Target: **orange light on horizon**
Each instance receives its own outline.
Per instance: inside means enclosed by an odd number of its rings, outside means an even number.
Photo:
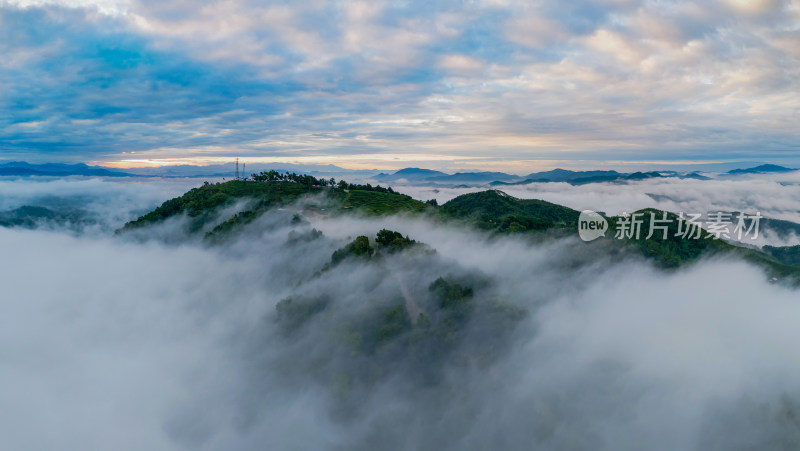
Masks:
[[[625,168],[641,170],[657,167],[664,169],[699,164],[727,163],[723,160],[704,161],[682,160],[667,161],[659,160],[642,160],[638,161],[612,160],[599,161],[589,160],[494,160],[483,157],[422,154],[364,154],[360,155],[314,156],[288,158],[262,157],[239,158],[241,163],[253,164],[335,165],[341,168],[351,170],[397,170],[409,167],[419,167],[442,170],[500,171],[520,174],[561,168],[575,170],[608,169],[615,168],[621,170]],[[140,168],[153,168],[182,165],[193,166],[203,166],[235,163],[235,157],[188,157],[182,158],[127,159],[112,161],[96,161],[88,164],[117,169]]]
[[[407,167],[409,163],[449,163],[485,159],[481,157],[442,155],[417,153],[413,154],[365,154],[326,156],[276,157],[239,157],[240,162],[254,164],[269,164],[326,165],[331,164],[347,169],[382,169],[395,167],[399,169]],[[188,157],[182,158],[127,159],[112,161],[95,161],[88,164],[117,169],[159,167],[179,165],[202,166],[221,164],[234,163],[237,157]]]

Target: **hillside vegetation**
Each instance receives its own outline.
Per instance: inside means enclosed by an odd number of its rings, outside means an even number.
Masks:
[[[223,183],[206,183],[202,186],[192,189],[181,196],[166,201],[159,207],[135,220],[125,224],[121,231],[144,227],[172,217],[179,216],[184,214],[193,219],[194,229],[198,229],[209,215],[214,213],[219,208],[233,204],[238,200],[252,200],[259,207],[266,208],[289,203],[304,195],[321,191],[322,188],[288,181],[260,183],[241,181],[230,181]]]
[[[426,204],[403,194],[362,190],[350,190],[340,193],[334,191],[334,195],[338,195],[341,199],[342,207],[348,209],[353,208],[372,215],[386,215],[404,212],[419,213],[426,210]]]
[[[391,230],[381,229],[375,237],[359,236],[333,253],[323,272],[332,280],[341,280],[352,271],[352,265],[366,265],[373,281],[363,287],[369,296],[356,306],[340,302],[339,297],[326,291],[312,295],[296,293],[279,301],[271,317],[284,337],[296,341],[321,329],[331,328],[337,331],[324,342],[331,349],[312,358],[313,365],[332,369],[319,376],[324,384],[335,388],[345,402],[349,396],[357,400],[356,393],[388,379],[398,376],[421,386],[434,387],[444,381],[441,371],[446,361],[465,369],[478,364],[485,367],[510,344],[513,330],[529,312],[506,299],[500,299],[493,295],[494,282],[463,268],[456,262],[444,260],[427,245]],[[428,268],[421,280],[404,280],[396,274],[387,260],[412,262]],[[302,375],[314,370],[294,359],[284,364]],[[308,341],[309,347],[302,355],[313,355],[320,344]],[[298,292],[303,292],[304,283],[314,285],[319,275],[298,284]]]
[[[175,217],[186,215],[190,220],[189,232],[198,232],[222,208],[232,205],[239,201],[246,201],[250,204],[247,210],[239,212],[219,223],[210,233],[217,235],[234,229],[240,225],[247,224],[267,210],[271,208],[289,204],[304,196],[316,194],[324,194],[322,201],[334,210],[351,210],[370,215],[384,215],[404,212],[419,213],[426,210],[426,204],[410,197],[379,186],[350,184],[341,180],[337,185],[333,179],[328,180],[292,174],[293,178],[274,179],[271,172],[263,176],[258,176],[259,181],[234,180],[222,183],[206,183],[202,186],[192,189],[181,196],[168,200],[152,211],[124,225],[118,232],[123,232],[147,226]]]
[[[453,199],[442,205],[440,210],[443,217],[465,221],[481,229],[502,232],[542,231],[554,227],[576,229],[579,212],[566,207],[540,200],[532,199],[518,199],[496,190],[483,191],[483,192],[464,194]]]
[[[290,204],[304,196],[320,195],[304,208],[323,215],[358,214],[377,217],[396,214],[424,214],[430,219],[459,226],[471,227],[495,234],[528,234],[546,231],[563,236],[576,232],[579,212],[570,208],[537,199],[518,199],[497,190],[463,194],[438,207],[434,202],[423,202],[380,186],[351,184],[344,181],[317,179],[308,175],[280,174],[271,171],[258,176],[258,181],[234,181],[212,184],[207,183],[163,204],[154,210],[126,224],[118,233],[140,228],[174,217],[184,215],[189,218],[189,233],[207,230],[205,237],[209,243],[221,243],[241,227],[253,221],[269,209]],[[636,212],[641,220],[639,236],[614,237],[614,233],[623,219],[619,217],[607,217],[610,231],[600,241],[612,241],[650,259],[663,268],[676,268],[712,253],[734,253],[765,268],[774,277],[800,280],[800,272],[796,250],[765,247],[764,251],[735,246],[722,240],[710,238],[702,228],[698,238],[679,237],[678,218],[675,214],[654,209],[646,209]],[[666,237],[647,238],[651,217],[669,220]],[[238,202],[247,202],[247,208],[222,218],[217,216],[221,208],[233,205]]]

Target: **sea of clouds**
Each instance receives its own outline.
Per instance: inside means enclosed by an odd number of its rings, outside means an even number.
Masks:
[[[770,175],[766,174],[729,177],[719,176],[709,180],[683,179],[672,177],[657,178],[621,183],[596,183],[580,185],[573,185],[566,183],[535,183],[492,187],[518,198],[525,199],[535,198],[566,206],[580,211],[585,210],[601,211],[611,215],[630,213],[645,208],[655,208],[676,213],[697,214],[707,215],[718,212],[741,212],[751,215],[757,212],[767,218],[778,219],[800,223],[800,172]],[[463,193],[481,191],[491,187],[456,188],[399,185],[393,187],[398,191],[419,199],[435,199],[441,204]],[[800,244],[800,239],[795,235],[779,236],[764,229],[762,235],[751,244],[762,245],[766,244],[783,246]]]
[[[760,270],[735,260],[706,260],[678,271],[663,272],[635,255],[611,257],[573,237],[535,244],[520,237],[497,238],[412,218],[310,217],[299,225],[289,219],[303,208],[269,212],[225,245],[209,247],[197,241],[169,242],[112,235],[115,228],[198,182],[154,180],[132,183],[100,179],[1,181],[3,210],[51,198],[82,200],[103,226],[76,233],[73,229],[0,229],[0,381],[0,436],[7,449],[232,450],[271,449],[623,449],[796,449],[800,444],[800,353],[795,341],[800,309],[796,290],[770,283]],[[418,298],[426,296],[428,285],[441,274],[476,283],[476,299],[501,298],[529,312],[505,336],[488,364],[469,364],[470,348],[490,339],[481,328],[470,329],[455,358],[421,362],[404,355],[394,361],[353,358],[335,338],[340,322],[358,315],[369,301],[394,296],[399,286]],[[510,194],[610,212],[644,207],[745,209],[751,206],[792,219],[798,212],[797,188],[767,177],[750,181],[662,181],[578,186],[544,184],[509,190]],[[373,236],[382,228],[397,230],[436,249],[435,256],[395,254],[379,265],[350,262],[319,274],[333,251],[358,234]],[[281,335],[274,319],[276,303],[288,296],[326,294],[334,303],[296,335]],[[331,383],[336,373],[377,362],[393,370],[344,396]],[[289,241],[290,231],[305,233],[313,226],[325,234],[315,241]],[[437,369],[434,381],[422,382],[420,365]],[[657,201],[641,192],[668,195],[672,199]],[[442,202],[458,193],[439,189]]]

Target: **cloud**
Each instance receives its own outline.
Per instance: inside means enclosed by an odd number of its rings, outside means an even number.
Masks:
[[[14,158],[112,161],[130,158],[131,153],[147,158],[248,155],[285,157],[317,155],[337,164],[355,164],[350,156],[403,152],[418,153],[441,148],[449,157],[436,164],[446,168],[454,158],[481,153],[491,162],[558,160],[772,159],[786,162],[795,159],[798,80],[795,19],[800,8],[795,1],[731,2],[683,5],[659,2],[620,1],[542,2],[310,2],[298,3],[236,1],[230,2],[4,2],[0,8],[5,31],[0,85],[5,93],[0,136]]]
[[[795,198],[794,193],[800,180],[800,173],[788,173],[775,175],[756,175],[741,177],[719,177],[709,180],[682,179],[669,177],[619,183],[596,183],[580,185],[572,185],[565,183],[536,183],[495,187],[512,196],[523,199],[539,199],[566,206],[579,211],[585,210],[600,211],[610,215],[629,213],[646,208],[656,208],[675,213],[710,214],[716,212],[745,212],[752,215],[758,212],[764,217],[800,223],[800,203]],[[455,188],[393,185],[394,189],[418,199],[436,199],[440,205],[456,196],[469,192],[483,191],[488,187]],[[743,239],[746,244],[761,246],[765,244],[784,246],[800,244],[797,236],[789,235],[782,237],[770,232],[768,227],[759,226],[761,232],[757,240]]]
[[[718,210],[731,211],[758,210],[770,217],[800,222],[800,203],[791,196],[800,180],[800,175],[793,172],[779,175],[757,175],[741,177],[717,177],[710,180],[683,179],[674,177],[655,178],[621,183],[596,183],[577,185],[562,183],[534,183],[523,185],[508,185],[497,188],[509,194],[522,199],[536,198],[567,206],[579,211],[586,209],[605,212],[614,215],[650,207],[676,212],[683,211],[703,212]],[[413,186],[393,186],[394,189],[420,199],[436,199],[440,204],[467,192],[483,191],[487,187],[456,188]]]
[[[108,234],[130,221],[160,205],[167,198],[175,197],[203,182],[193,179],[144,179],[136,181],[110,178],[90,178],[84,177],[52,178],[48,177],[14,178],[3,177],[0,181],[0,190],[4,194],[0,200],[0,214],[11,212],[22,207],[31,206],[43,207],[67,218],[66,221],[41,218],[37,223],[38,227],[61,231],[66,226],[71,232],[95,236]]]
[[[0,308],[0,366],[2,370],[0,432],[7,446],[17,449],[87,448],[244,450],[267,446],[273,449],[470,449],[539,447],[549,449],[700,449],[737,447],[791,449],[800,438],[795,419],[800,403],[796,324],[800,316],[796,290],[766,282],[764,273],[739,261],[709,260],[667,274],[633,255],[611,254],[603,246],[583,243],[577,237],[534,243],[521,236],[497,238],[416,218],[307,217],[308,222],[290,220],[303,205],[267,212],[224,246],[208,248],[193,242],[168,245],[97,234],[74,236],[58,231],[0,229],[0,280],[5,292]],[[473,286],[476,306],[504,302],[528,310],[516,325],[498,330],[490,314],[478,316],[450,352],[433,358],[412,347],[361,354],[343,334],[361,321],[369,325],[373,313],[407,295],[428,307],[428,284],[443,275]],[[178,190],[178,185],[142,185],[92,179],[26,183],[5,201],[11,205],[54,196],[81,196],[106,209],[106,224],[115,222],[121,199],[138,204],[150,202],[159,190]],[[435,247],[436,253],[395,254],[368,265],[354,260],[320,273],[334,250],[357,234],[373,234],[385,226]],[[299,299],[325,296],[331,302],[303,328],[288,334],[274,316],[277,302],[289,296]],[[613,189],[625,199],[632,198],[631,186],[560,187],[573,202],[599,188],[596,198],[611,204]],[[701,202],[700,186],[656,182],[647,191],[670,193],[688,205]],[[746,182],[711,182],[720,197],[707,201],[714,205],[735,201]],[[787,196],[771,178],[749,181],[758,199]],[[313,226],[325,233],[320,238],[289,240],[289,232],[305,233]]]

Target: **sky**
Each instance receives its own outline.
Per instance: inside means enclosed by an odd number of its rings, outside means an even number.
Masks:
[[[577,168],[661,166],[742,161],[800,164],[800,0],[730,0],[695,2],[617,0],[564,2],[507,0],[417,1],[302,1],[0,0],[0,161],[85,162],[116,167],[230,162],[237,156],[247,161],[334,164],[351,169],[416,167],[524,172],[559,167]]]

